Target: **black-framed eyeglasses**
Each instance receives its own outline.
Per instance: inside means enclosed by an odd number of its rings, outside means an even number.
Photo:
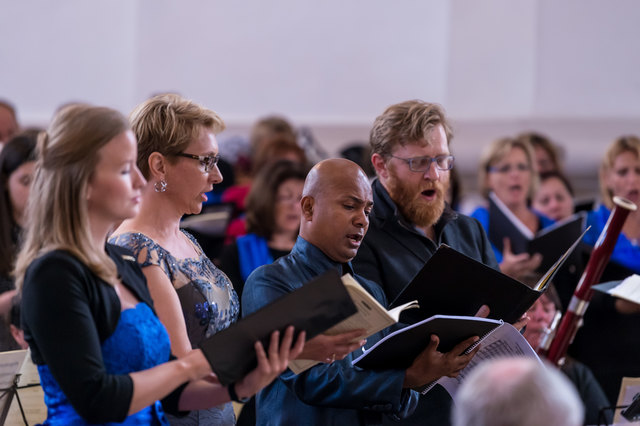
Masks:
[[[452,155],[441,155],[434,157],[424,156],[420,157],[404,158],[391,155],[391,157],[404,161],[409,165],[409,169],[414,172],[427,172],[430,168],[431,164],[435,163],[437,169],[444,171],[450,170],[453,166],[455,157]]]
[[[177,153],[176,156],[180,156],[182,157],[194,159],[199,161],[204,168],[204,172],[207,173],[213,169],[217,164],[220,158],[219,154],[212,156],[201,156],[192,154],[184,153]]]

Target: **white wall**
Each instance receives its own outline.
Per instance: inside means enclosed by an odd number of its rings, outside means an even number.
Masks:
[[[127,112],[153,92],[177,91],[218,111],[229,124],[229,132],[245,132],[257,117],[271,113],[285,114],[297,124],[308,125],[331,153],[348,140],[366,139],[371,121],[389,104],[415,97],[443,104],[453,119],[456,131],[455,148],[459,166],[470,182],[481,147],[496,137],[531,129],[542,130],[562,144],[567,151],[569,171],[592,186],[597,162],[609,142],[620,133],[640,133],[640,48],[640,3],[634,0],[460,0],[346,1],[250,0],[242,2],[198,0],[62,0],[57,2],[0,0],[0,96],[14,101],[24,124],[45,124],[60,103],[79,100],[111,106]]]

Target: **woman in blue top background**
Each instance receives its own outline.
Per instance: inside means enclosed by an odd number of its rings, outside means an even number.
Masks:
[[[533,149],[528,141],[521,139],[503,138],[495,141],[484,151],[480,166],[479,178],[482,194],[487,198],[492,191],[524,225],[534,233],[547,226],[551,225],[553,221],[537,213],[530,208],[530,201],[535,191],[538,180],[538,175],[535,163]],[[493,243],[494,251],[502,272],[515,278],[519,278],[531,273],[540,265],[542,258],[538,253],[532,256],[526,253],[514,254],[511,250],[510,242],[505,238],[503,252],[499,251]],[[489,235],[489,210],[484,207],[479,207],[470,215],[479,220]]]
[[[640,377],[640,335],[637,331],[640,324],[640,306],[636,304],[603,293],[595,292],[583,319],[583,326],[579,329],[573,342],[569,349],[570,354],[590,367],[601,384],[610,401],[616,401],[623,377]],[[594,245],[602,231],[613,207],[613,196],[623,197],[636,204],[640,204],[640,139],[635,136],[624,136],[615,140],[607,149],[600,167],[599,174],[602,205],[596,210],[589,212],[587,221],[592,227],[583,240],[588,244]],[[628,215],[601,281],[624,278],[633,272],[640,273],[640,212],[636,210]],[[610,268],[615,262],[625,268]]]
[[[599,178],[602,203],[596,210],[589,212],[587,222],[591,227],[585,236],[584,241],[589,245],[594,246],[609,217],[613,204],[613,196],[620,196],[634,203],[640,207],[640,138],[633,136],[624,136],[615,140],[609,147],[604,157],[599,170]],[[611,257],[612,261],[640,275],[640,209],[630,213],[625,222]]]
[[[289,253],[295,244],[299,230],[301,214],[300,202],[307,169],[303,165],[286,160],[280,160],[269,165],[258,174],[251,189],[247,201],[246,223],[248,234],[240,237],[233,243],[225,247],[222,254],[220,268],[227,274],[239,296],[242,294],[244,283],[253,270],[263,265],[271,263],[278,258]]]

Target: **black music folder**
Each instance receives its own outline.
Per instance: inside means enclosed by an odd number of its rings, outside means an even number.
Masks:
[[[306,339],[312,338],[357,312],[356,308],[342,282],[338,270],[329,270],[294,291],[242,319],[236,323],[205,340],[200,347],[211,365],[212,369],[222,384],[227,385],[240,379],[257,366],[254,344],[259,339],[267,352],[271,334],[275,330],[280,330],[282,336],[289,325],[293,325],[297,332],[306,330]]]
[[[503,321],[467,316],[455,316],[437,315],[393,332],[378,342],[353,361],[353,365],[366,369],[380,370],[389,369],[405,369],[409,368],[417,356],[426,348],[430,341],[430,337],[433,333],[439,337],[438,351],[445,353],[450,351],[459,343],[473,336],[477,336],[481,339],[463,352],[468,352],[474,348],[495,329],[504,323]]]
[[[490,309],[489,317],[511,323],[517,321],[533,304],[544,291],[554,275],[574,250],[584,235],[585,230],[565,253],[554,263],[533,288],[532,288],[442,243],[434,254],[391,304],[390,309],[416,299],[420,307],[403,313],[401,319],[406,322],[413,323],[438,314],[445,315],[460,315],[473,316],[482,305],[488,305]]]
[[[551,267],[557,258],[561,256],[583,231],[585,222],[585,213],[577,213],[535,233],[531,232],[492,192],[489,197],[489,229],[488,236],[493,245],[501,252],[503,251],[503,240],[506,236],[510,239],[512,252],[517,254],[526,252],[530,254],[539,253],[543,256],[542,264],[539,269],[542,273]]]

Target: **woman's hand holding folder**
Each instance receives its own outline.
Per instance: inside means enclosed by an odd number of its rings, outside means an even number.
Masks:
[[[335,335],[330,335],[320,334],[306,342],[304,349],[298,358],[312,360],[326,363],[344,359],[350,353],[361,347],[366,343],[366,339],[361,338],[365,335],[366,330],[362,329],[358,329]]]

